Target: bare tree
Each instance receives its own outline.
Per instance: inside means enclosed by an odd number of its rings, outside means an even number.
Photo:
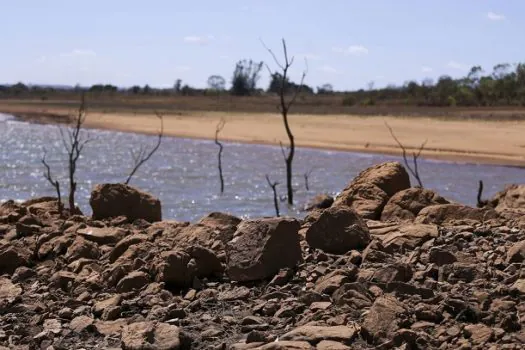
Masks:
[[[82,132],[82,128],[86,118],[86,111],[85,94],[83,93],[81,97],[81,102],[72,127],[67,128],[65,132],[62,128],[59,128],[63,144],[68,156],[68,167],[69,191],[69,195],[68,199],[70,214],[74,214],[76,212],[75,205],[75,193],[77,188],[77,184],[75,180],[75,174],[77,167],[77,163],[86,144],[90,141],[89,137],[83,137]]]
[[[308,171],[303,174],[303,175],[305,182],[305,187],[308,192],[310,190],[309,185],[309,178],[314,169],[315,168],[310,168]]]
[[[221,195],[224,191],[224,181],[222,169],[222,155],[223,147],[222,143],[218,140],[218,136],[220,132],[224,127],[226,123],[224,119],[221,119],[217,125],[216,127],[215,136],[215,144],[219,147],[218,158],[218,165],[220,184],[220,189]]]
[[[387,122],[384,123],[389,130],[391,135],[401,149],[405,165],[409,171],[414,177],[418,183],[419,187],[423,187],[419,172],[418,165],[418,159],[428,140],[425,140],[420,146],[417,152],[412,152],[413,168],[409,163],[407,157],[407,153],[406,149],[402,143],[398,139],[395,135],[392,129]]]
[[[488,202],[488,200],[484,200],[483,201],[482,196],[484,185],[482,180],[479,180],[478,190],[477,197],[477,207],[480,208],[487,206]]]
[[[271,181],[268,175],[266,175],[266,179],[268,184],[272,189],[273,193],[274,207],[275,207],[276,215],[278,218],[280,216],[279,207],[278,197],[276,187],[276,186],[280,184],[277,182],[271,182]]]
[[[147,151],[145,146],[143,145],[139,148],[138,152],[131,151],[131,153],[134,163],[133,167],[125,182],[126,186],[128,184],[136,172],[144,163],[148,161],[159,148],[160,147],[163,135],[163,115],[158,112],[155,112],[156,115],[160,120],[161,127],[158,136],[157,142],[153,148],[148,152]]]
[[[46,151],[44,147],[44,153],[41,161],[46,169],[46,170],[43,174],[46,180],[55,188],[57,195],[57,209],[61,218],[63,215],[63,202],[62,204],[60,185],[59,181],[55,179],[53,179],[51,172],[50,166],[47,164],[46,159]]]
[[[293,55],[289,60],[285,39],[283,37],[282,42],[284,58],[284,64],[279,61],[273,51],[269,48],[261,41],[263,45],[271,55],[276,64],[283,72],[278,74],[281,78],[281,83],[279,87],[279,91],[280,103],[278,108],[282,116],[285,128],[289,141],[288,153],[285,155],[286,173],[287,192],[288,204],[293,206],[292,170],[292,166],[295,153],[295,140],[289,125],[288,114],[291,107],[295,102],[303,86],[307,71],[307,63],[305,59],[306,69],[303,71],[300,83],[297,89],[294,90],[289,100],[286,99],[286,92],[288,80],[288,74],[289,68],[293,65],[294,59]],[[267,64],[266,66],[271,76],[274,76],[274,74]]]

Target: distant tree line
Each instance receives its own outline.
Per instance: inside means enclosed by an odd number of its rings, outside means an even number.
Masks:
[[[426,106],[525,106],[525,63],[496,65],[490,72],[486,72],[479,66],[473,66],[465,77],[453,78],[446,75],[442,76],[435,82],[430,79],[425,79],[421,82],[409,81],[401,86],[390,85],[383,88],[375,88],[372,81],[366,88],[355,91],[335,91],[332,85],[327,83],[315,88],[303,84],[300,92],[300,96],[317,95],[328,95],[341,96],[341,104],[348,106],[359,105],[363,106],[396,104]],[[282,84],[284,93],[291,95],[298,91],[301,85],[291,81],[289,77],[283,80],[279,72],[271,73],[269,85],[264,89],[258,85],[264,63],[245,59],[236,63],[228,89],[226,79],[218,74],[208,77],[206,88],[200,89],[192,87],[177,79],[172,88],[153,88],[148,85],[123,88],[108,84],[97,84],[90,87],[76,87],[28,85],[21,83],[10,85],[0,85],[0,98],[38,96],[44,100],[53,95],[68,91],[89,92],[93,95],[110,96],[118,94],[167,96],[178,95],[183,96],[224,95],[243,96],[276,95],[280,93]]]

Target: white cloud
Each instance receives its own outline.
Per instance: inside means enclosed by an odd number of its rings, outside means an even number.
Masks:
[[[75,49],[69,52],[60,54],[61,57],[73,57],[88,56],[92,57],[96,56],[96,54],[93,50],[81,49]]]
[[[422,68],[421,66],[421,71],[425,73],[429,73],[433,71],[433,68],[427,66],[423,66]]]
[[[456,62],[457,61],[449,61],[447,65],[448,68],[452,68],[453,69],[465,71],[468,70],[468,66],[464,64]]]
[[[324,65],[318,68],[318,69],[323,72],[328,73],[337,73],[337,69],[329,65]]]
[[[345,48],[341,47],[333,47],[332,50],[337,53],[341,53],[347,55],[353,55],[357,56],[366,55],[369,53],[369,49],[361,45],[352,45],[350,46]]]
[[[502,21],[506,19],[505,15],[501,14],[499,14],[492,12],[488,12],[487,14],[487,18],[492,21]]]
[[[191,35],[183,38],[183,41],[187,43],[194,44],[201,44],[201,45],[209,43],[210,40],[211,42],[214,38],[215,37],[211,35],[205,36],[201,36]]]

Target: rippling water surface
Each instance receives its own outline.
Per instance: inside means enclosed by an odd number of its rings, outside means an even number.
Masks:
[[[163,218],[193,221],[212,211],[223,211],[244,217],[274,215],[272,191],[266,183],[265,174],[269,174],[272,180],[281,182],[277,190],[285,194],[284,162],[280,147],[231,143],[224,143],[223,162],[225,182],[225,193],[220,196],[217,163],[217,147],[212,141],[165,137],[157,153],[135,174],[131,184],[151,193],[162,200]],[[43,177],[42,155],[45,147],[48,153],[47,160],[66,188],[66,155],[63,149],[58,128],[52,125],[42,125],[19,122],[6,115],[0,115],[0,201],[8,199],[25,200],[35,196],[54,195],[54,190]],[[89,130],[88,134],[94,140],[87,145],[78,165],[77,175],[78,187],[77,201],[85,214],[92,212],[88,203],[91,189],[97,183],[124,182],[131,166],[131,150],[144,145],[153,146],[157,137],[109,131]],[[300,148],[296,152],[294,185],[297,190],[296,201],[298,208],[316,194],[324,192],[336,194],[358,173],[371,165],[388,160],[401,160],[398,157]],[[445,197],[471,205],[475,203],[478,180],[485,181],[485,196],[492,195],[508,183],[522,182],[525,170],[516,168],[485,165],[476,165],[420,160],[420,170],[425,186],[436,190]],[[286,209],[285,203],[281,203],[283,212],[292,215],[303,215],[298,209]],[[309,180],[310,190],[306,192],[303,174],[313,168]]]

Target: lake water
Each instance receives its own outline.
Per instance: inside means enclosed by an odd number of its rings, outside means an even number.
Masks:
[[[274,215],[272,192],[265,179],[265,173],[280,184],[277,188],[283,196],[286,192],[284,162],[280,147],[233,143],[224,143],[223,162],[225,185],[225,193],[220,196],[217,163],[217,146],[212,141],[165,137],[158,151],[135,175],[130,184],[153,194],[162,201],[163,218],[170,219],[194,221],[212,211],[221,211],[244,217],[254,217]],[[57,126],[33,124],[16,121],[12,117],[0,114],[0,202],[8,199],[23,200],[38,196],[55,195],[54,190],[42,175],[44,170],[41,160],[45,147],[48,162],[61,182],[63,191],[67,188],[66,177],[66,157]],[[303,148],[298,148],[294,165],[297,208],[287,209],[285,203],[280,203],[283,214],[302,216],[300,209],[308,199],[319,193],[335,194],[346,186],[348,182],[362,170],[374,164],[390,160],[402,160],[398,157]],[[132,165],[131,150],[136,150],[142,145],[154,146],[157,137],[110,131],[86,130],[93,141],[88,144],[78,163],[77,176],[78,187],[76,200],[84,214],[90,214],[89,200],[90,192],[96,183],[124,182]],[[427,160],[420,160],[420,172],[425,187],[434,189],[447,198],[468,204],[475,205],[478,181],[483,180],[485,184],[484,196],[491,196],[509,183],[522,183],[525,173],[525,169],[486,165],[477,165]],[[309,179],[310,191],[306,190],[303,174],[313,169]]]

